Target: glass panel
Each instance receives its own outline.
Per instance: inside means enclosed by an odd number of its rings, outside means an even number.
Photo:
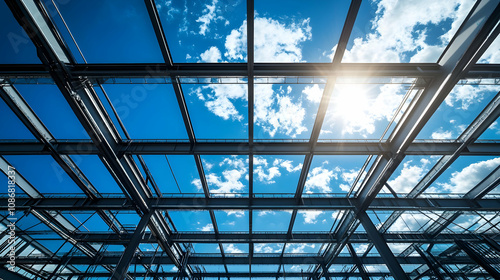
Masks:
[[[153,85],[145,85],[137,84],[133,85],[121,84],[115,84],[103,86],[120,118],[132,139],[188,139],[182,118],[173,89],[170,85],[157,84]],[[113,114],[113,112],[108,111],[108,114]],[[114,126],[119,126],[116,122]]]
[[[71,155],[71,157],[76,164],[90,181],[95,188],[101,193],[123,193],[122,191],[114,179],[108,171],[98,156],[94,155]]]
[[[209,190],[211,194],[219,194],[219,196],[226,194],[232,194],[233,197],[235,193],[248,194],[248,156],[214,156],[201,156]],[[201,181],[196,179],[191,182],[199,189],[202,189]]]
[[[479,114],[500,90],[500,86],[490,85],[456,85],[444,101],[426,124],[417,137],[417,139],[456,139]]]
[[[307,210],[306,210],[304,211],[298,211],[294,225],[293,230],[295,232],[302,232],[309,231],[307,232],[316,231],[330,231],[333,229],[332,226],[337,218],[338,212],[336,211]]]
[[[317,253],[322,244],[317,243],[288,243],[287,245],[286,243],[285,253],[301,254],[302,253]]]
[[[305,185],[304,190],[304,194],[320,193],[324,194],[339,193],[346,193],[350,190],[356,179],[363,165],[367,158],[366,156],[314,156]],[[358,180],[359,185],[363,180]],[[365,176],[363,172],[362,176]]]
[[[301,172],[304,156],[254,156],[254,194],[263,193],[295,193],[299,177]]]
[[[177,0],[171,1],[155,0],[162,24],[164,30],[175,62],[221,62],[219,61],[241,62],[246,61],[246,6],[244,1],[211,0],[197,1],[181,1]]]
[[[0,139],[35,139],[34,135],[27,129],[21,121],[15,114],[7,105],[1,97],[0,100],[0,118],[2,121],[2,129],[0,129]]]
[[[99,215],[95,213],[63,213],[64,217],[74,225],[79,231],[86,232],[110,232],[112,231],[109,226],[105,223]],[[124,222],[126,221],[121,221]]]
[[[40,192],[44,194],[51,193],[51,194],[74,193],[83,193],[79,187],[74,182],[51,156],[41,155],[21,155],[17,156],[5,156],[5,159],[13,165],[18,173],[23,175],[29,183],[30,183]]]
[[[253,216],[253,231],[257,231],[270,232],[270,231],[287,232],[289,224],[292,212],[293,211],[268,211],[262,210],[264,211],[254,211]]]
[[[478,63],[481,63],[496,64],[500,63],[500,37],[497,36],[495,40],[493,42],[488,48],[479,60]]]
[[[314,123],[316,115],[323,92],[324,85],[313,84],[315,85],[258,84],[254,86],[255,94],[255,106],[254,110],[255,122],[255,139],[267,139],[271,138],[284,139],[294,138],[303,139],[309,139]]]
[[[89,139],[89,137],[82,125],[73,112],[67,101],[59,90],[56,85],[17,85],[16,87],[27,103],[42,122],[56,139]]]
[[[500,157],[472,156],[462,156],[455,160],[451,165],[433,184],[432,186],[425,191],[425,193],[449,193],[462,195],[465,194],[472,189],[491,172],[500,165]]]
[[[254,252],[257,253],[281,253],[283,249],[284,243],[255,243],[254,246]]]
[[[447,45],[473,6],[474,2],[470,1],[461,2],[457,1],[428,2],[402,1],[363,1],[352,32],[344,57],[342,62],[436,62]]]
[[[199,176],[193,156],[181,155],[144,155],[143,158],[161,192],[165,195],[171,193],[203,193],[202,188],[197,188],[194,182],[199,182]]]
[[[193,243],[194,252],[197,253],[220,253],[219,244],[211,243],[207,244],[201,243],[195,243],[194,245]]]
[[[144,1],[139,0],[111,1],[103,2],[96,0],[88,1],[64,1],[57,6],[83,54],[88,63],[115,63],[164,62]],[[46,7],[53,20],[78,62],[83,62],[76,46],[51,1],[44,0]],[[88,20],[91,14],[92,20]]]
[[[248,124],[247,94],[248,88],[247,84],[211,84],[203,85],[183,84],[183,90],[194,131],[197,138],[204,139],[248,139],[248,132],[247,128]]]
[[[248,211],[236,210],[227,210],[223,211],[214,211],[219,231],[221,232],[225,231],[236,232],[248,232],[249,226]]]
[[[442,156],[406,156],[402,163],[398,167],[386,183],[398,194],[407,194],[413,190],[414,188],[420,181],[428,172],[441,157]],[[386,194],[390,192],[385,186],[381,191],[380,194]]]
[[[349,1],[266,1],[260,0],[255,2],[255,62],[271,62],[275,61],[282,62],[332,62],[331,53],[332,46],[337,44],[344,24],[349,6]]]
[[[41,63],[37,56],[36,48],[29,37],[24,30],[19,24],[4,1],[0,2],[0,37],[3,38],[0,42],[0,63],[3,64],[11,64],[16,63],[20,64],[25,63],[30,63],[37,64]]]
[[[325,117],[322,129],[320,135],[320,139],[372,139],[387,138],[392,131],[415,94],[416,90],[407,93],[407,86],[396,84],[337,84],[334,89]],[[401,109],[399,107],[403,101],[405,102]],[[389,129],[386,133],[385,130],[389,125]],[[409,97],[405,101],[405,94]]]
[[[210,218],[209,211],[169,211],[170,216],[178,231],[206,231],[213,232],[214,228]]]

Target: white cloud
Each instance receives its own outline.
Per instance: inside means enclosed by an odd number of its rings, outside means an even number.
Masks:
[[[299,213],[303,215],[305,225],[306,224],[314,224],[318,221],[316,221],[317,217],[321,215],[323,212],[324,211],[316,210],[309,210],[305,211],[299,211]]]
[[[442,127],[437,131],[433,132],[431,136],[432,139],[453,139],[452,132],[447,130],[445,132]]]
[[[246,85],[240,84],[210,84],[198,88],[192,91],[201,101],[205,101],[205,105],[211,112],[225,120],[231,119],[241,121],[243,120],[243,115],[237,110],[232,101],[239,100],[247,100],[247,92]]]
[[[256,253],[280,253],[282,250],[282,246],[280,246],[276,244],[269,244],[261,243],[257,243],[255,244],[254,245],[254,249]]]
[[[397,177],[387,182],[390,187],[397,193],[407,193],[411,191],[417,184],[420,180],[426,173],[428,169],[427,165],[431,162],[426,159],[420,160],[420,164],[411,165],[413,161],[408,161],[403,164],[403,168]]]
[[[206,179],[208,184],[211,188],[211,193],[234,193],[243,191],[245,185],[240,181],[244,178],[248,179],[247,178],[247,170],[248,170],[246,162],[241,158],[235,157],[237,156],[233,156],[222,159],[224,160],[218,165],[227,167],[222,172],[222,177],[215,173],[206,174]],[[199,179],[196,179],[191,182],[199,189],[201,189],[201,183]]]
[[[335,88],[331,100],[326,121],[330,127],[337,130],[342,126],[342,134],[350,134],[359,133],[365,137],[369,134],[373,134],[376,129],[375,125],[377,121],[385,120],[389,121],[393,116],[397,108],[402,101],[405,91],[403,85],[393,85],[391,84],[382,86],[376,85],[337,84]]]
[[[241,217],[245,216],[245,211],[241,210],[227,210],[223,211],[227,214],[227,216],[233,215],[237,218],[241,218]]]
[[[333,191],[330,187],[330,182],[332,178],[338,179],[338,175],[331,170],[321,167],[315,167],[310,173],[305,184],[305,193],[312,193],[314,189],[322,193],[330,193]]]
[[[299,163],[297,166],[293,167],[293,162],[289,160],[285,160],[280,163],[280,166],[285,168],[288,172],[293,172],[300,171],[302,168],[302,163]]]
[[[274,211],[262,210],[264,211],[259,211],[258,216],[264,216],[270,214],[274,215],[277,213]]]
[[[499,88],[495,86],[482,85],[478,86],[466,85],[456,85],[450,93],[445,100],[445,104],[451,107],[455,107],[455,103],[459,109],[466,110],[473,104],[481,102],[484,98],[487,93],[492,92],[496,92]]]
[[[345,52],[343,62],[399,62],[403,61],[418,62],[435,62],[458,28],[472,6],[474,2],[465,0],[445,1],[424,0],[420,1],[404,1],[382,0],[377,3],[376,17],[371,22],[372,31],[363,38],[359,37],[354,39],[353,47]],[[441,35],[438,42],[429,43],[427,39],[427,28],[431,25],[437,25],[448,20],[452,21],[450,30]]]
[[[167,19],[170,20],[174,18],[174,15],[180,12],[180,10],[173,7],[172,2],[172,0],[168,0],[164,1],[158,0],[160,1],[155,1],[156,5],[156,7],[159,13],[163,13],[165,9],[166,11],[167,9]]]
[[[302,92],[304,94],[305,94],[308,100],[315,103],[319,103],[321,100],[323,93],[323,89],[320,88],[318,84],[314,84],[313,86],[306,86]]]
[[[221,53],[219,49],[217,47],[213,46],[212,46],[199,56],[201,57],[200,62],[219,62],[221,59]]]
[[[208,224],[201,228],[201,231],[213,231],[214,229],[213,224],[209,223],[211,224]]]
[[[311,39],[311,29],[308,18],[297,23],[294,22],[287,25],[271,18],[258,17],[254,19],[255,30],[254,47],[255,61],[260,62],[298,62],[302,61],[302,50],[299,44]],[[227,50],[225,56],[233,60],[239,59],[241,60],[246,59],[246,36],[246,21],[244,21],[240,28],[232,30],[230,34],[226,39],[225,46]]]
[[[449,182],[443,184],[439,184],[444,190],[449,191],[455,193],[466,193],[474,187],[492,171],[492,170],[500,165],[500,157],[496,158],[471,164],[460,171],[453,172],[449,181]]]
[[[297,103],[292,102],[291,98],[283,93],[273,91],[271,84],[255,85],[255,109],[254,113],[255,119],[255,123],[260,126],[272,137],[278,132],[281,132],[294,138],[298,135],[307,130],[303,123],[305,116],[305,110],[302,106],[301,102]]]
[[[199,33],[201,35],[206,35],[206,32],[209,31],[209,27],[210,23],[214,20],[221,20],[225,19],[221,16],[217,16],[216,13],[216,8],[218,1],[219,0],[213,0],[211,5],[206,5],[204,10],[203,11],[203,15],[199,17],[196,21],[197,22],[201,23]]]
[[[295,244],[287,244],[287,249],[291,249],[290,252],[290,253],[294,253],[296,254],[301,253],[305,253],[305,249],[308,247],[311,248],[315,248],[315,244],[297,243]]]
[[[272,180],[272,179],[276,177],[280,177],[282,175],[281,174],[278,167],[274,167],[266,168],[267,172],[266,174],[266,172],[262,166],[258,166],[254,169],[254,173],[257,175],[257,179],[261,182],[265,183],[266,184],[272,184],[276,182]]]
[[[233,244],[224,244],[224,251],[227,253],[233,254],[236,253],[243,253],[243,251],[238,248]]]
[[[500,63],[500,37],[497,37],[485,52],[482,56],[478,63]]]
[[[196,185],[194,186],[198,189],[196,190],[202,190],[203,188],[202,183],[201,185],[201,180],[199,179],[195,179],[191,181],[191,184]]]
[[[435,220],[439,217],[435,214],[431,213],[426,213],[426,215],[418,213],[403,213],[390,228],[389,231],[398,232],[411,231],[415,231],[420,230],[423,226],[427,224],[430,219]]]

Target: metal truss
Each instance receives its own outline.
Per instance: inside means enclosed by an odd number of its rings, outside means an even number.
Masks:
[[[493,99],[456,140],[414,140],[456,84],[500,83],[500,64],[485,65],[476,63],[499,33],[500,5],[499,0],[483,0],[476,3],[437,63],[341,63],[362,1],[352,0],[332,63],[254,63],[254,0],[247,0],[247,63],[174,63],[154,0],[144,0],[164,61],[156,64],[77,64],[42,0],[6,0],[9,9],[35,45],[42,65],[0,65],[0,97],[36,139],[0,139],[0,170],[6,175],[9,164],[4,155],[49,155],[82,191],[83,195],[41,193],[18,170],[16,184],[26,195],[17,195],[15,208],[45,225],[47,230],[16,227],[19,252],[17,273],[13,274],[4,267],[0,269],[0,275],[8,279],[83,279],[95,277],[114,279],[211,278],[283,278],[322,279],[358,277],[364,279],[390,276],[394,279],[420,279],[426,277],[441,279],[498,279],[499,232],[500,200],[488,194],[500,184],[500,166],[496,168],[467,193],[447,196],[423,193],[461,156],[500,156],[500,141],[482,141],[477,138],[500,117],[500,92]],[[389,136],[373,140],[327,140],[318,139],[335,84],[345,83],[346,78],[361,83],[393,83],[410,85],[417,93]],[[130,138],[117,114],[113,112],[125,134],[123,139],[94,88],[108,83],[155,83],[172,85],[188,139],[143,140]],[[254,139],[254,85],[261,83],[315,83],[326,84],[318,109],[309,139]],[[191,83],[235,83],[248,85],[248,137],[244,139],[200,139],[196,137],[182,87]],[[90,138],[86,140],[56,139],[30,107],[16,87],[30,83],[55,84]],[[367,175],[361,179],[361,172],[348,194],[305,194],[304,189],[313,159],[319,155],[367,155],[368,159],[363,168]],[[203,194],[162,194],[141,155],[185,155],[194,157]],[[254,193],[254,155],[303,155],[305,159],[294,194],[264,194]],[[210,192],[201,158],[202,155],[248,155],[249,193],[234,195],[215,194]],[[406,157],[413,155],[439,156],[439,160],[408,194],[396,194],[386,182]],[[70,155],[97,155],[122,191],[119,195],[100,194]],[[339,212],[339,220],[329,232],[297,232],[293,230],[298,212],[309,210],[334,210]],[[169,215],[170,210],[185,211],[206,211],[210,216],[213,232],[179,232]],[[256,232],[253,225],[253,210],[291,211],[291,217],[287,232]],[[249,232],[225,232],[220,230],[215,214],[216,210],[242,210],[248,213]],[[431,213],[437,215],[426,228],[418,231],[393,232],[390,228],[407,213]],[[110,229],[105,232],[85,232],[68,220],[65,214],[88,213],[99,216]],[[459,218],[467,214],[480,216],[485,221],[481,231],[469,227],[459,234],[445,230]],[[312,254],[292,254],[285,252],[287,244],[320,243],[322,251]],[[114,217],[119,212],[136,213],[141,221],[132,230]],[[45,248],[41,242],[58,240],[72,245],[72,250],[65,254]],[[256,243],[284,243],[281,253],[255,253]],[[192,244],[218,244],[219,254],[194,253]],[[225,253],[223,244],[248,244],[248,252],[237,254]],[[388,213],[388,219],[375,225],[370,215],[378,212]],[[308,265],[307,271],[285,271],[286,265]],[[207,272],[204,266],[223,265],[224,272]],[[230,265],[248,265],[248,272],[233,271]],[[141,243],[157,246],[155,252],[141,250]],[[447,250],[437,253],[432,250],[438,244],[449,245]],[[391,246],[407,244],[403,252],[395,253]],[[276,265],[277,271],[260,270],[261,265]],[[368,265],[383,265],[385,272],[370,270]],[[125,250],[115,252],[107,247],[124,244]],[[355,252],[358,244],[368,244],[364,253]],[[164,265],[175,266],[177,271],[165,271]],[[6,226],[6,214],[2,215],[0,224]],[[391,194],[379,194],[385,186]],[[8,256],[1,255],[0,260],[7,264]],[[1,204],[0,211],[6,213],[7,205]],[[1,238],[0,250],[8,244]],[[56,269],[45,270],[46,265],[54,265]]]

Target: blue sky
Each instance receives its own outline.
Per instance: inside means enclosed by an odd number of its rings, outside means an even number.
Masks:
[[[342,62],[436,62],[471,8],[473,1],[402,1],[398,3],[383,1],[363,1]],[[76,46],[49,0],[44,2],[63,38],[78,63],[162,63],[163,59],[143,0],[101,1],[61,1],[58,6],[76,41]],[[259,1],[255,2],[255,62],[331,62],[349,6],[349,1]],[[217,62],[246,62],[246,1],[210,0],[206,1],[156,0],[156,4],[174,62],[204,63]],[[331,139],[379,139],[388,137],[416,94],[413,90],[405,101],[409,84],[338,83],[335,87],[320,134],[320,141]],[[112,110],[113,106],[132,139],[188,139],[173,87],[169,84],[103,84],[111,104],[106,99],[102,90],[96,86],[95,90],[123,138],[125,134]],[[255,139],[309,139],[324,88],[324,83],[296,84],[255,84]],[[245,79],[231,84],[186,84],[182,86],[196,137],[200,139],[248,139],[248,87]],[[455,140],[500,90],[500,86],[484,85],[457,85],[418,135],[418,139]],[[55,85],[29,85],[15,84],[16,88],[53,135],[59,139],[90,139]],[[348,193],[368,156],[314,156],[304,189],[305,194]],[[187,155],[148,155],[143,157],[162,193],[203,194],[194,158]],[[254,192],[268,194],[295,193],[304,157],[267,155],[254,157]],[[248,156],[212,155],[201,157],[210,193],[217,194],[246,195],[249,191]],[[43,193],[82,193],[75,183],[61,170],[50,156],[4,156],[27,180]],[[462,156],[425,192],[430,193],[465,193],[500,164],[500,158]],[[34,47],[2,1],[0,7],[0,63],[40,63]],[[398,193],[408,193],[440,158],[435,156],[407,156],[387,183]],[[120,189],[97,156],[74,155],[72,159],[101,193],[121,193]],[[292,231],[329,231],[340,213],[333,211],[306,211],[298,214]],[[171,211],[170,215],[179,231],[213,231],[209,214],[201,211]],[[254,231],[287,231],[291,215],[290,211],[253,211]],[[35,139],[1,99],[0,118],[4,121],[0,139]],[[245,211],[215,211],[219,231],[248,231],[249,212]],[[417,230],[428,221],[435,218],[432,213],[409,213],[402,216],[390,230]],[[480,63],[500,63],[500,41],[498,38],[481,58]],[[319,252],[321,244],[288,244],[284,252]],[[497,120],[479,139],[499,139],[500,125]],[[256,244],[256,252],[281,252],[283,244]],[[450,226],[450,230],[457,230],[477,222],[477,217],[466,217]],[[216,253],[219,249],[217,244],[196,244],[195,251]],[[226,252],[248,252],[248,244],[226,244]],[[97,215],[84,224],[96,230],[107,230]],[[136,223],[139,216],[133,213],[123,213],[119,218],[125,224]],[[387,218],[387,212],[377,216],[370,214],[373,221]],[[300,272],[300,266],[289,266],[287,270]],[[80,222],[89,218],[89,213],[77,217]],[[66,216],[77,224],[75,217]]]

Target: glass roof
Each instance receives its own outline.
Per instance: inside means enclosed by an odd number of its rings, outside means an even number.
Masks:
[[[89,1],[24,0],[0,2],[0,143],[0,201],[0,229],[4,234],[0,254],[4,269],[26,279],[110,279],[114,275],[121,279],[371,279],[496,279],[499,274],[500,190],[500,87],[497,1],[298,1],[159,0]],[[11,242],[16,248],[16,267],[8,263]],[[9,204],[15,196],[15,210]]]

